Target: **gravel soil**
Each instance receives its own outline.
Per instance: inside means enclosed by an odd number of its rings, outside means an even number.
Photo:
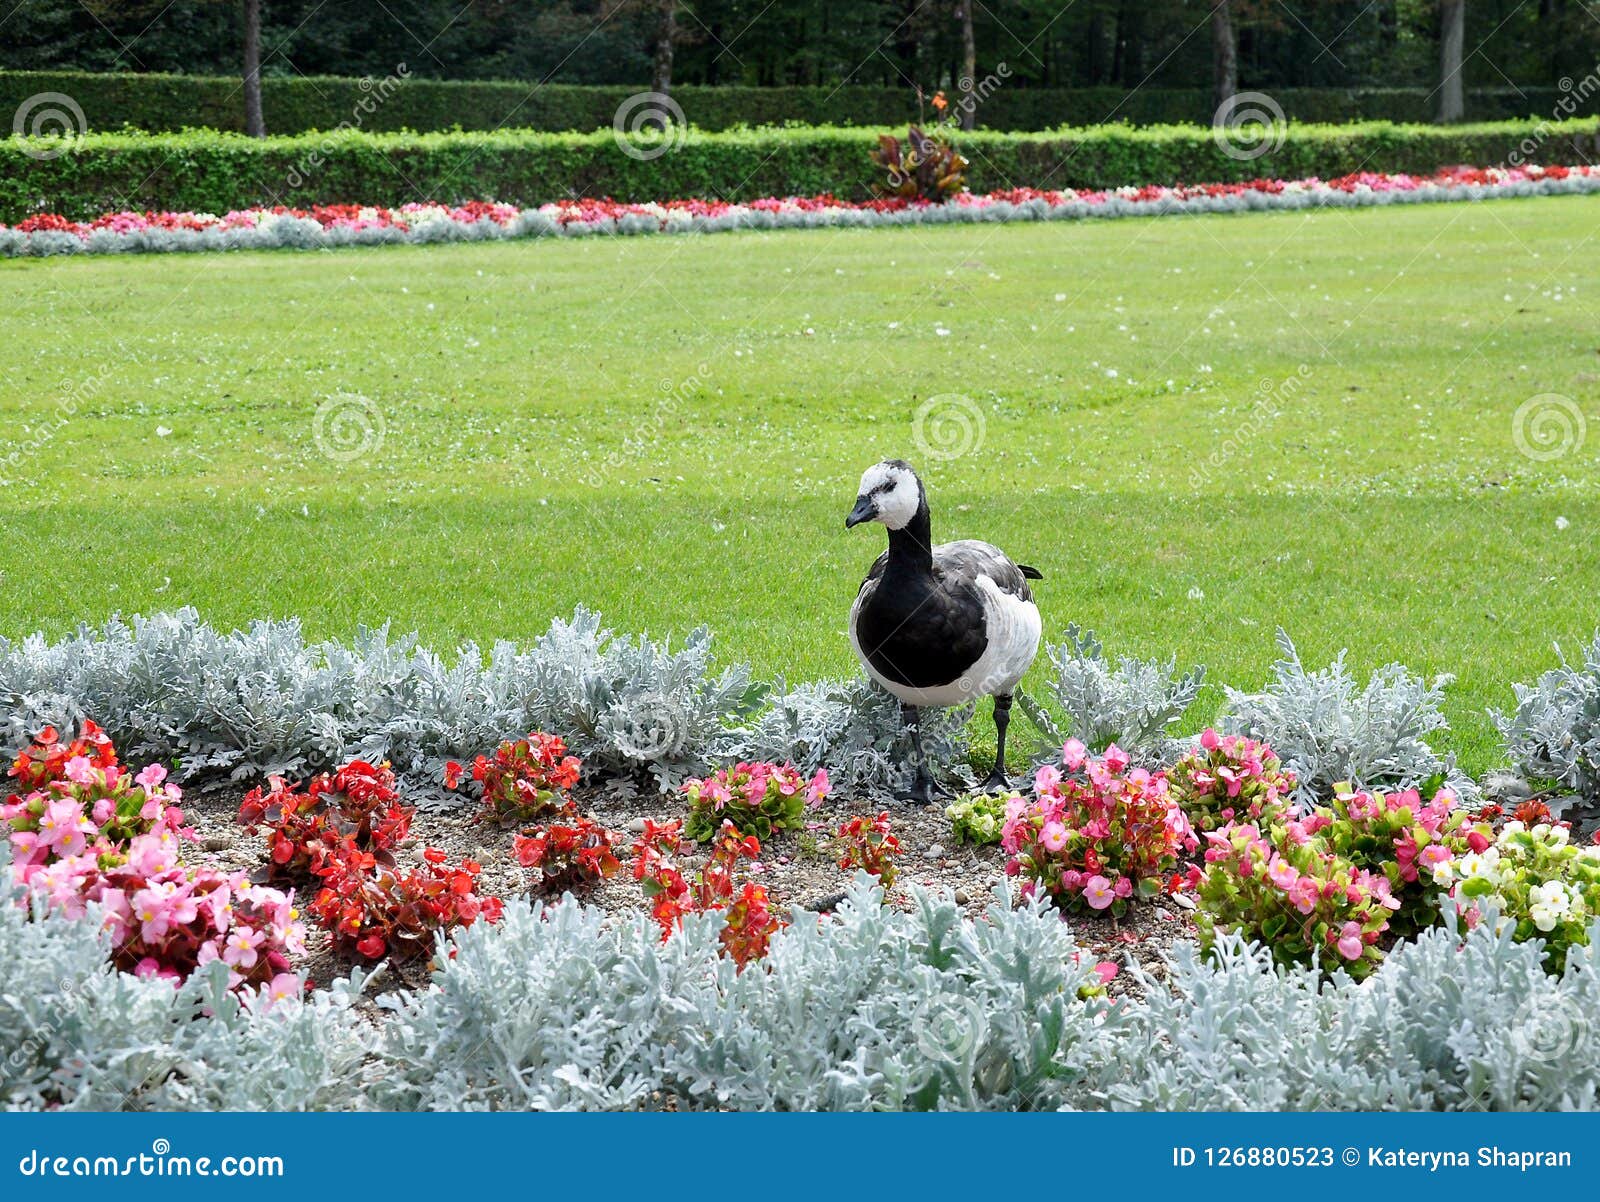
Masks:
[[[845,804],[831,799],[810,813],[807,830],[778,834],[764,844],[760,869],[749,878],[763,884],[781,909],[794,904],[825,911],[842,895],[850,876],[838,868],[832,831],[847,817],[887,810],[900,843],[899,876],[887,899],[888,905],[910,909],[910,885],[950,891],[969,918],[982,919],[1003,876],[1004,857],[997,845],[955,844],[941,803],[923,808],[898,802]],[[476,803],[468,801],[457,812],[419,811],[398,857],[421,857],[424,846],[445,850],[453,863],[468,857],[483,865],[479,893],[503,897],[534,896],[533,874],[520,867],[511,854],[512,831],[478,821]],[[1157,979],[1164,974],[1163,953],[1195,933],[1186,898],[1136,904],[1121,920],[1099,915],[1064,916],[1085,955],[1123,965],[1135,960]],[[622,835],[623,870],[611,879],[578,891],[580,900],[619,916],[646,909],[639,885],[632,878],[625,850],[648,817],[661,822],[685,817],[684,803],[668,796],[622,799],[598,791],[576,791],[580,807]],[[183,810],[200,841],[198,851],[220,868],[259,871],[264,861],[264,837],[250,834],[234,820],[243,787],[187,793]],[[296,967],[319,986],[347,973],[347,962],[332,954],[326,933],[308,921],[306,954]],[[418,987],[427,981],[427,965],[390,963],[378,988]],[[1124,971],[1110,983],[1112,996],[1137,996],[1138,984]]]

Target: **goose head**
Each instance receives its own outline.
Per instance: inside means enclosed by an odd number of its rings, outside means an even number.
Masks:
[[[897,459],[883,461],[867,469],[861,478],[856,504],[844,522],[847,529],[868,521],[880,522],[892,531],[904,529],[913,519],[924,502],[924,491],[920,480],[909,463]]]

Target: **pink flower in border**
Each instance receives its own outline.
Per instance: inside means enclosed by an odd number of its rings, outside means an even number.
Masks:
[[[1053,853],[1059,853],[1068,843],[1068,833],[1065,826],[1057,822],[1046,823],[1040,833],[1040,843],[1048,850]]]
[[[1087,749],[1083,743],[1075,738],[1069,738],[1063,746],[1063,762],[1069,771],[1077,771],[1084,762],[1087,756]]]
[[[1115,898],[1112,886],[1103,875],[1096,874],[1083,881],[1082,896],[1089,906],[1096,910],[1103,910],[1111,906]]]
[[[1360,959],[1364,949],[1361,925],[1353,921],[1348,921],[1344,924],[1337,942],[1337,950],[1346,960],[1353,961]]]

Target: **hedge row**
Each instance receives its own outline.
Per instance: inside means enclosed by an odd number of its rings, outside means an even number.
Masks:
[[[335,77],[265,78],[263,103],[269,130],[282,135],[351,125],[373,131],[527,128],[548,131],[590,131],[610,127],[621,103],[641,87],[445,81],[407,78],[386,89],[382,81]],[[52,92],[68,95],[80,106],[90,129],[111,130],[127,127],[158,133],[196,127],[243,132],[243,107],[237,78],[153,74],[99,74],[83,72],[0,72],[0,114],[13,113],[35,95]],[[916,107],[906,89],[875,87],[679,87],[672,91],[690,123],[707,130],[789,123],[853,126],[897,125],[912,116]],[[1115,120],[1137,125],[1211,122],[1212,102],[1206,89],[1024,88],[1000,83],[980,108],[980,124],[996,130],[1043,130]],[[1434,106],[1428,89],[1281,89],[1271,95],[1292,121],[1335,123],[1371,120],[1427,122]],[[1600,93],[1588,97],[1570,114],[1562,102],[1570,95],[1554,88],[1482,90],[1470,95],[1468,110],[1481,121],[1600,113]]]
[[[172,135],[90,134],[67,143],[0,140],[0,221],[14,222],[41,210],[80,219],[119,209],[222,212],[247,206],[492,199],[529,206],[568,196],[606,196],[633,202],[697,196],[744,200],[765,196],[826,193],[864,199],[875,177],[867,156],[876,136],[867,130],[822,128],[723,132],[679,131],[682,141],[647,159],[606,131],[587,134],[498,133],[366,134],[352,131],[261,139],[203,131]],[[968,184],[977,192],[1021,186],[1086,189],[1131,185],[1344,175],[1354,171],[1423,172],[1454,164],[1491,165],[1511,160],[1563,165],[1591,161],[1600,153],[1600,122],[1588,119],[1558,124],[1523,122],[1450,127],[1389,125],[1294,126],[1283,132],[1282,144],[1250,160],[1224,153],[1208,128],[1107,126],[1037,135],[979,132],[963,136],[961,147],[972,161]]]

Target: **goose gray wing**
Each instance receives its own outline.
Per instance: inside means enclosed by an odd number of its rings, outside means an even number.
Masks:
[[[1033,601],[1026,572],[995,546],[978,540],[963,540],[936,546],[933,552],[936,575],[970,585],[981,576],[988,576],[1002,591],[1025,601]],[[881,560],[874,570],[881,570]]]

